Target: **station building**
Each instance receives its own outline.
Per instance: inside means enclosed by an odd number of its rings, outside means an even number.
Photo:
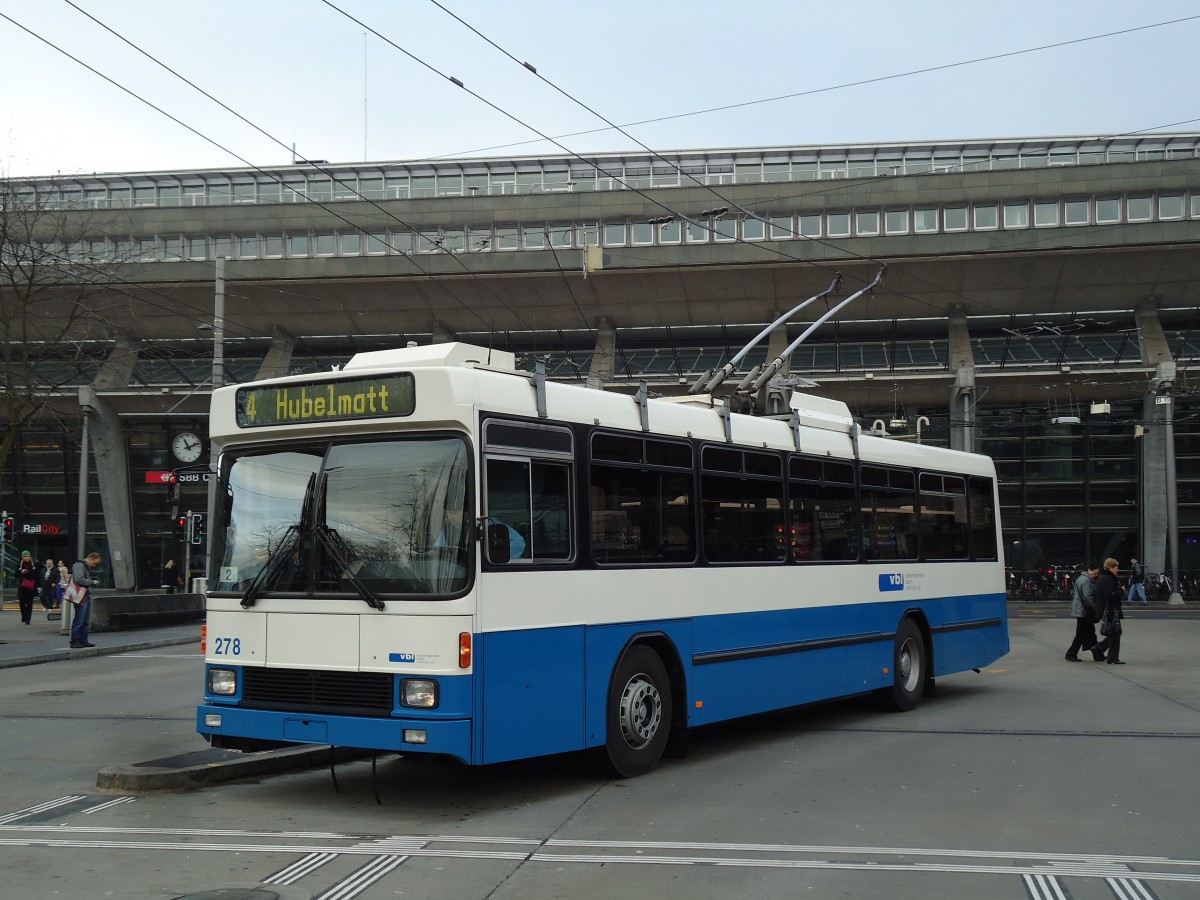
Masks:
[[[8,549],[29,549],[37,559],[75,557],[77,544],[103,552],[110,587],[156,588],[164,559],[183,560],[172,514],[205,509],[208,454],[205,414],[212,386],[283,374],[328,371],[359,351],[455,339],[516,352],[550,376],[612,391],[678,394],[729,359],[779,316],[784,318],[722,389],[731,390],[751,366],[772,360],[837,302],[883,274],[880,285],[840,311],[789,354],[782,383],[846,401],[864,428],[907,440],[984,452],[998,464],[1007,563],[1015,570],[1137,555],[1155,572],[1169,569],[1176,545],[1180,572],[1200,570],[1200,407],[1195,381],[1200,331],[1200,132],[1101,138],[1065,137],[333,164],[312,160],[282,167],[58,176],[21,181],[16,192],[45,218],[32,240],[41,252],[88,267],[90,316],[63,343],[63,359],[84,358],[67,377],[46,376],[47,411],[19,434],[5,471],[3,503],[18,531]],[[786,313],[837,280],[835,292],[788,318]]]

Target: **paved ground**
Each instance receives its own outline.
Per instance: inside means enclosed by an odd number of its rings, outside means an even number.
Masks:
[[[135,793],[164,790],[188,790],[207,784],[322,764],[329,751],[324,745],[250,754],[208,749],[181,757],[145,761],[100,770],[97,783],[102,789]],[[0,614],[0,669],[200,642],[201,622],[92,633],[93,648],[71,649],[57,612],[49,614],[36,603],[31,624],[22,624],[17,604],[8,603]],[[1070,619],[1068,605],[1062,601],[1017,601],[1009,603],[1009,616],[1014,619]],[[1160,603],[1129,611],[1131,616],[1150,619],[1200,619],[1200,604],[1170,607]],[[1070,628],[1064,621],[1064,632],[1069,638]]]
[[[145,649],[199,641],[202,622],[189,622],[175,625],[139,628],[119,631],[92,632],[90,639],[97,647],[78,650],[69,649],[69,635],[62,631],[62,623],[59,619],[51,620],[36,600],[30,625],[22,624],[17,603],[6,602],[0,615],[0,669],[52,661]]]

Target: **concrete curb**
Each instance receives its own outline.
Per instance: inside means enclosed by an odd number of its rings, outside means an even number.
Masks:
[[[182,637],[160,639],[106,646],[100,645],[90,648],[75,649],[65,648],[24,657],[0,660],[0,669],[17,667],[49,662],[128,652],[191,643],[199,643],[199,634]]]
[[[370,753],[350,748],[332,748],[327,745],[303,745],[249,753],[232,750],[211,748],[177,757],[103,769],[98,772],[96,785],[101,791],[126,794],[144,794],[162,792],[183,792],[235,780],[275,775],[287,771],[329,766],[331,755],[335,762],[352,761]]]

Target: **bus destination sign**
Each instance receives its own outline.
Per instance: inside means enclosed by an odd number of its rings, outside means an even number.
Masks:
[[[410,373],[356,379],[319,381],[259,387],[240,387],[236,394],[236,418],[238,426],[245,428],[412,415],[415,405],[414,379]]]

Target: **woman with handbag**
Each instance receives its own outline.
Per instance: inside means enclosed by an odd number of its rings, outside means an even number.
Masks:
[[[1120,658],[1120,649],[1123,613],[1121,604],[1125,594],[1118,581],[1119,562],[1112,558],[1104,560],[1104,567],[1097,581],[1095,595],[1101,613],[1100,630],[1104,638],[1095,648],[1107,652],[1107,664],[1125,664]]]
[[[18,572],[18,599],[22,622],[27,625],[31,623],[33,600],[37,593],[36,570],[30,551],[22,551]]]

